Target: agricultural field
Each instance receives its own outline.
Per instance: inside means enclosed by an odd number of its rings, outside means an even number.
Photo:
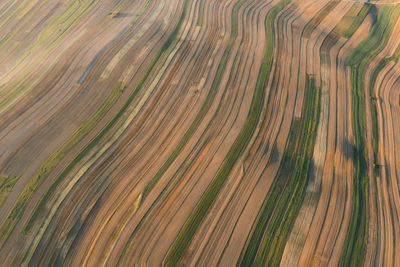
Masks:
[[[0,5],[0,266],[381,266],[400,266],[400,153],[400,91],[400,3],[393,0],[217,0],[1,0]]]

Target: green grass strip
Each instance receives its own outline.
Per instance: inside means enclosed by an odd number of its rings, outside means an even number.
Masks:
[[[336,7],[339,2],[340,1],[330,1],[327,5],[322,8],[307,24],[304,29],[302,33],[302,37],[309,39],[311,35],[314,30],[330,12]]]
[[[353,148],[354,158],[354,173],[352,210],[349,227],[340,260],[340,266],[360,266],[364,263],[368,229],[368,186],[366,146],[365,97],[364,96],[364,83],[365,73],[369,65],[373,59],[385,46],[389,38],[392,29],[400,13],[400,6],[385,6],[378,12],[378,17],[369,35],[359,44],[346,61],[347,64],[351,66],[352,71],[351,75],[352,85],[353,127],[355,143]]]
[[[279,200],[293,169],[295,166],[295,160],[297,152],[295,147],[297,146],[301,123],[300,119],[295,119],[292,124],[289,135],[287,147],[284,153],[277,178],[273,180],[273,184],[267,195],[266,200],[264,201],[262,210],[258,217],[257,221],[251,232],[250,237],[242,254],[239,260],[238,266],[251,266],[254,262],[257,252],[263,237],[263,234],[273,213],[276,204]]]
[[[145,74],[127,100],[122,107],[114,117],[107,124],[94,139],[92,139],[89,143],[73,160],[63,171],[57,178],[53,184],[48,190],[35,211],[33,216],[26,225],[23,232],[29,231],[33,225],[34,222],[40,214],[42,209],[44,208],[58,185],[61,183],[70,172],[88,153],[93,148],[97,145],[100,141],[116,123],[119,119],[122,116],[133,101],[138,93],[144,85],[151,73],[162,56],[170,46],[175,39],[180,29],[187,10],[187,5],[188,1],[186,0],[183,6],[182,12],[178,22],[174,29],[169,36],[156,56],[152,61]],[[22,201],[25,201],[26,197],[21,194],[20,197]],[[13,207],[18,210],[20,209],[18,203]],[[1,237],[2,232],[0,232],[0,237]],[[18,212],[22,215],[21,211]],[[9,218],[11,214],[12,215],[10,211]],[[0,231],[3,229],[0,227]]]
[[[110,93],[97,110],[75,133],[52,155],[40,168],[33,178],[34,181],[38,181],[34,184],[41,184],[42,181],[47,178],[50,173],[68,152],[79,142],[83,139],[86,135],[106,114],[118,99],[123,92],[125,87],[122,82],[118,82]],[[34,223],[45,207],[47,202],[51,197],[53,195],[54,191],[61,181],[60,179],[57,179],[46,193],[39,203],[35,208],[33,213],[26,225],[24,229],[25,233],[29,232]],[[37,188],[32,188],[35,190]]]
[[[302,121],[295,120],[292,126],[287,147],[276,179],[266,198],[262,211],[258,218],[242,258],[238,265],[243,266],[278,266],[281,260],[282,255],[288,236],[302,204],[309,175],[309,169],[313,154],[317,127],[320,107],[320,89],[315,87],[315,83],[313,78],[308,78],[306,106]]]
[[[140,10],[134,17],[134,19],[130,22],[130,26],[131,24],[132,26],[136,24],[137,20],[142,16],[149,6],[151,1],[152,0],[146,0],[145,4]]]
[[[377,77],[382,70],[392,61],[396,63],[398,62],[400,55],[400,44],[394,52],[393,56],[384,58],[380,61],[378,65],[375,69],[371,77],[370,82],[370,87],[371,109],[371,113],[373,129],[373,143],[374,161],[376,165],[374,171],[375,175],[378,176],[380,175],[380,166],[378,151],[378,139],[379,141],[378,124],[377,116],[376,97],[373,91],[375,86]]]
[[[56,18],[51,23],[39,36],[38,44],[42,44],[46,41],[56,33],[56,38],[58,39],[80,22],[96,4],[97,0],[75,0],[70,3],[66,7],[60,15]]]
[[[278,266],[280,262],[286,242],[299,211],[304,198],[306,188],[309,176],[309,170],[313,154],[320,107],[320,88],[316,88],[313,78],[309,78],[308,87],[308,98],[306,104],[304,122],[301,128],[300,141],[294,170],[279,201],[275,207],[275,210],[266,230],[255,260],[255,266]]]
[[[0,176],[0,206],[3,204],[6,199],[8,195],[12,190],[19,178],[18,176],[14,177],[10,177]]]
[[[389,38],[392,29],[399,15],[400,11],[400,7],[398,4],[394,9],[393,6],[384,6],[379,12],[377,20],[373,26],[372,30],[365,40],[364,40],[358,45],[347,59],[346,62],[347,65],[356,67],[360,64],[363,64],[363,68],[366,68],[372,59],[383,49],[387,42]],[[361,66],[358,68],[362,69]]]
[[[254,131],[257,124],[263,103],[265,91],[271,68],[274,48],[274,27],[273,23],[275,18],[279,11],[287,5],[289,1],[282,1],[271,10],[266,17],[266,31],[267,41],[260,71],[258,77],[255,92],[248,116],[242,129],[230,150],[221,167],[218,171],[215,177],[201,198],[188,220],[183,227],[176,240],[167,255],[165,261],[165,266],[176,266],[184,254],[196,232],[204,219],[225,183],[235,163],[246,147]]]
[[[37,190],[44,180],[48,177],[50,173],[62,159],[77,143],[83,139],[83,138],[96,124],[106,113],[116,101],[122,92],[124,87],[121,83],[118,83],[99,108],[74,134],[43,164],[33,176],[20,194],[16,202],[6,218],[2,223],[0,227],[0,239],[5,240],[14,227],[17,222],[21,217],[24,210],[33,193]],[[39,205],[35,208],[34,217],[30,219],[28,224],[24,231],[29,231],[33,222],[36,218],[45,204],[45,201],[42,199]],[[46,196],[50,196],[46,194]]]
[[[238,15],[238,11],[240,7],[246,0],[242,0],[236,3],[233,8],[231,36],[226,48],[220,61],[210,89],[203,104],[200,109],[195,118],[184,135],[168,158],[161,167],[151,180],[147,183],[143,191],[140,205],[142,204],[151,191],[155,186],[162,176],[171,165],[180,153],[197,129],[210,108],[214,100],[219,86],[221,82],[223,73],[226,67],[233,44],[237,36],[238,32],[237,21]],[[129,246],[132,244],[130,240],[124,250],[129,250]],[[125,260],[123,256],[118,261],[123,262]],[[132,233],[131,238],[134,237]]]
[[[219,64],[210,89],[203,104],[200,109],[195,118],[186,132],[173,151],[155,175],[144,188],[141,203],[143,203],[146,198],[151,191],[155,186],[162,176],[167,170],[178,156],[197,129],[210,108],[214,100],[220,84],[222,79],[222,76],[226,67],[232,47],[237,35],[237,24],[238,10],[245,0],[240,0],[242,1],[236,3],[233,8],[232,23],[231,37],[227,46],[224,52]]]
[[[342,36],[346,38],[350,38],[359,27],[369,13],[371,9],[372,5],[367,3],[363,5],[363,6],[358,13],[357,16],[353,16],[352,13],[352,8],[359,4],[355,3],[351,9],[345,15],[334,29],[333,32],[338,35]],[[351,22],[350,26],[347,25],[350,20]]]
[[[375,86],[377,77],[378,75],[383,69],[391,60],[391,58],[383,58],[379,63],[377,67],[374,71],[371,77],[370,82],[370,93],[371,111],[372,127],[373,125],[372,131],[373,129],[373,147],[374,163],[377,164],[379,163],[378,148],[378,142],[379,138],[378,125],[377,113],[376,100],[373,90]],[[381,175],[380,174],[380,170],[378,165],[376,165],[374,169],[374,174],[377,176]]]
[[[11,93],[6,97],[2,100],[0,100],[0,109],[2,109],[7,105],[18,95],[28,86],[25,84],[22,85],[16,88],[10,88],[11,91],[12,89],[12,93]],[[1,94],[5,94],[4,90],[3,92],[0,93]],[[8,89],[7,92],[8,93],[9,93]]]
[[[127,0],[119,0],[113,8],[112,7],[111,13],[118,12],[122,9],[122,7],[129,1]]]

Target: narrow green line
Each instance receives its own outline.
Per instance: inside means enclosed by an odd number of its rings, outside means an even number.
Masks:
[[[258,77],[251,107],[245,123],[242,129],[230,150],[221,167],[218,171],[214,179],[204,193],[188,220],[183,227],[177,238],[166,256],[164,264],[167,266],[174,266],[178,265],[182,257],[190,244],[192,239],[212,206],[220,191],[223,187],[232,169],[240,155],[242,154],[250,139],[257,125],[260,113],[262,109],[267,81],[268,81],[271,68],[274,46],[274,27],[273,23],[277,13],[290,1],[282,1],[268,13],[266,20],[266,31],[267,41],[260,71]]]
[[[359,27],[361,24],[365,19],[370,12],[371,10],[372,5],[367,3],[363,4],[363,6],[355,17],[352,17],[352,8],[359,4],[357,3],[356,2],[353,6],[340,21],[335,27],[333,31],[336,34],[342,36],[346,38],[350,38]],[[351,24],[347,28],[348,21],[351,20]]]
[[[143,191],[140,205],[142,204],[151,191],[155,186],[180,153],[197,129],[210,108],[215,98],[217,91],[222,79],[222,76],[226,67],[233,44],[237,36],[237,23],[238,11],[240,7],[246,0],[242,0],[236,3],[233,8],[231,36],[226,48],[218,65],[217,70],[212,83],[210,90],[207,95],[205,100],[195,118],[184,135],[168,158],[150,181],[146,185]],[[131,236],[124,249],[124,255],[132,244],[131,239],[133,238],[135,231],[134,231]],[[126,259],[123,257],[121,257],[118,262],[122,262]]]
[[[287,147],[284,153],[277,177],[274,180],[272,185],[263,204],[263,207],[253,228],[248,241],[242,252],[238,265],[243,267],[250,266],[254,263],[258,249],[263,238],[263,235],[274,210],[276,204],[279,200],[293,169],[295,166],[295,160],[297,152],[296,149],[296,145],[298,141],[301,123],[300,119],[295,119],[292,124],[289,135]]]
[[[377,77],[386,66],[391,62],[397,63],[400,56],[400,44],[394,52],[393,56],[387,57],[382,59],[377,66],[371,76],[370,83],[370,92],[371,112],[373,131],[373,142],[374,162],[375,164],[374,173],[376,176],[380,176],[380,172],[381,164],[379,161],[378,148],[379,135],[378,128],[377,107],[376,103],[377,99],[373,91],[375,87]]]
[[[297,216],[304,198],[306,186],[308,182],[310,166],[313,154],[320,107],[320,88],[316,88],[313,78],[309,78],[308,87],[308,98],[306,102],[306,106],[303,125],[301,126],[300,141],[295,166],[293,170],[292,175],[289,180],[276,207],[270,222],[264,234],[264,239],[261,243],[255,262],[257,266],[266,265],[271,266],[275,266],[279,265],[287,239]]]
[[[291,128],[287,147],[279,169],[279,172],[264,202],[262,211],[259,216],[252,233],[239,265],[242,266],[278,266],[280,262],[286,242],[304,198],[306,186],[308,182],[310,165],[313,154],[320,107],[320,89],[315,87],[315,83],[313,78],[308,77],[307,94],[305,105],[305,112],[301,121],[295,120]]]
[[[91,140],[85,148],[79,152],[79,153],[57,178],[55,182],[56,185],[52,185],[48,191],[53,191],[55,188],[69,173],[88,153],[93,148],[97,145],[100,141],[116,123],[118,120],[124,113],[133,101],[138,93],[144,85],[159,60],[175,39],[183,22],[183,19],[186,13],[187,1],[184,4],[181,16],[176,26],[156,56],[153,60],[135,89],[131,94],[125,103],[115,116],[106,125],[95,138]],[[25,209],[26,205],[30,198],[43,181],[42,176],[37,179],[31,179],[20,195],[12,209],[5,220],[0,227],[0,240],[6,240]],[[28,223],[26,230],[30,229],[33,223]],[[43,169],[46,174],[48,169]],[[43,201],[48,202],[47,198]]]
[[[118,83],[99,108],[64,144],[60,146],[56,152],[38,169],[20,194],[16,202],[6,218],[2,223],[0,227],[0,239],[5,240],[17,222],[21,217],[30,199],[45,179],[49,176],[51,172],[63,158],[77,143],[81,141],[84,137],[108,111],[122,93],[124,86],[120,83]],[[48,191],[37,207],[36,207],[33,215],[23,230],[26,234],[31,228],[35,220],[45,205],[52,193]],[[59,179],[57,179],[56,183],[58,186]],[[54,190],[53,185],[50,191]]]
[[[33,181],[39,180],[35,184],[40,185],[44,179],[48,177],[50,173],[69,151],[79,142],[83,139],[86,135],[105,115],[119,98],[126,86],[119,82],[118,82],[113,89],[94,114],[71,136],[42,166],[33,178]],[[24,227],[24,233],[27,234],[31,229],[34,223],[45,207],[48,201],[49,201],[58,185],[62,182],[65,175],[60,175],[47,191],[37,206],[36,206],[32,215]],[[37,190],[35,187],[33,191]]]
[[[336,7],[339,2],[340,1],[330,1],[327,5],[322,8],[307,24],[304,29],[302,33],[302,37],[309,39],[311,35],[314,30],[330,12]]]
[[[18,176],[14,177],[10,177],[0,176],[0,207],[6,199],[8,195],[12,190],[19,178]]]
[[[379,54],[386,45],[393,27],[400,13],[400,6],[385,6],[379,10],[378,17],[369,35],[355,49],[346,61],[351,67],[353,119],[352,119],[354,135],[353,160],[354,158],[354,175],[352,203],[352,210],[349,227],[340,260],[340,266],[359,266],[363,265],[365,257],[368,228],[368,178],[367,169],[368,165],[367,161],[366,144],[366,128],[364,86],[364,80],[366,71],[373,58]]]
[[[204,102],[200,109],[195,118],[184,135],[168,158],[161,167],[155,175],[149,182],[145,187],[143,191],[143,195],[141,203],[143,203],[146,198],[151,191],[155,186],[162,176],[167,170],[178,156],[197,129],[210,108],[214,100],[220,84],[222,80],[222,76],[226,67],[232,47],[237,35],[237,19],[237,15],[239,8],[244,1],[242,0],[236,3],[233,9],[231,38],[224,52],[220,62],[217,69],[213,82]]]

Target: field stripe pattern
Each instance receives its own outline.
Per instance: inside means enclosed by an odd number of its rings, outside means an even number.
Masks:
[[[4,0],[0,5],[0,266],[158,266],[400,266],[400,159],[397,152],[400,146],[400,4],[390,0],[368,2],[324,0],[144,0],[60,0],[50,1]]]

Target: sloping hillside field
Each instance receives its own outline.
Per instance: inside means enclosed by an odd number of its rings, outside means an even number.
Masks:
[[[0,2],[0,266],[342,266],[400,266],[400,4],[391,0],[362,1],[346,0],[5,0]]]

